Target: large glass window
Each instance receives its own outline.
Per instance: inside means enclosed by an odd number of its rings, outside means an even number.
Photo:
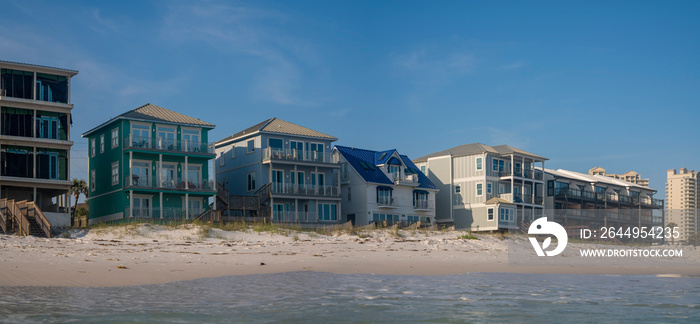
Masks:
[[[172,188],[176,187],[177,177],[176,168],[176,164],[164,163],[161,167],[161,183],[163,187]]]
[[[278,138],[269,138],[268,141],[268,145],[272,151],[282,151],[283,149],[283,140]]]
[[[151,200],[150,197],[142,196],[138,196],[134,195],[132,199],[133,207],[132,214],[134,217],[138,217],[147,218],[151,217],[151,212],[150,208],[151,204]]]
[[[182,133],[183,146],[187,152],[201,152],[202,150],[200,139],[200,130],[184,129],[183,128]]]
[[[68,78],[64,76],[52,75],[51,74],[37,73],[36,90],[36,100],[63,103],[68,103]]]
[[[377,188],[377,202],[378,204],[387,205],[392,205],[392,190],[387,188]]]
[[[151,130],[150,126],[136,124],[132,124],[131,127],[132,146],[137,147],[150,148],[150,130]]]
[[[132,178],[131,180],[133,185],[138,186],[148,187],[152,186],[150,178],[150,162],[144,162],[132,161]]]
[[[284,172],[281,170],[272,170],[272,178],[273,192],[282,192],[284,181]]]
[[[1,176],[5,176],[16,177],[33,178],[33,150],[27,147],[7,146],[3,146],[0,148],[1,156],[1,161],[0,165],[2,170]]]
[[[56,113],[52,114],[43,112],[37,112],[36,125],[36,137],[40,138],[53,139],[66,139],[66,135],[64,129],[63,131],[63,126]]]
[[[188,165],[187,173],[188,181],[188,186],[191,190],[193,188],[197,188],[201,187],[202,181],[202,176],[201,165],[195,165],[189,164],[191,165]]]
[[[324,144],[320,143],[310,143],[310,149],[311,159],[314,161],[320,161],[320,162],[324,161]]]
[[[324,204],[319,204],[317,205],[318,209],[318,217],[319,221],[336,221],[337,219],[337,206],[334,204],[330,204],[322,203]]]
[[[169,150],[174,150],[176,145],[175,138],[175,127],[170,127],[158,126],[157,131],[158,149]]]
[[[32,72],[7,69],[0,69],[0,96],[5,96],[26,99],[33,99],[32,91],[33,87],[34,73]]]
[[[292,154],[295,159],[302,160],[304,159],[304,143],[299,141],[290,141],[290,149]]]

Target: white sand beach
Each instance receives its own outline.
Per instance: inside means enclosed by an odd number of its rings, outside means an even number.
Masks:
[[[612,266],[595,259],[572,258],[564,252],[561,256],[562,260],[572,261],[553,265],[540,265],[536,262],[524,266],[509,264],[508,242],[517,242],[524,249],[532,249],[525,237],[506,240],[499,234],[477,235],[480,240],[468,240],[457,238],[467,233],[459,231],[397,230],[388,229],[359,231],[353,234],[343,233],[323,235],[312,232],[278,231],[269,232],[245,231],[226,231],[206,226],[188,225],[176,227],[143,224],[68,231],[60,238],[43,238],[0,235],[0,286],[118,286],[151,284],[210,277],[296,271],[316,271],[338,273],[368,273],[418,275],[439,275],[478,272],[598,274],[627,274],[700,275],[700,251],[694,247],[683,247],[684,257],[654,261],[631,259]],[[599,244],[569,243],[568,248],[601,248]]]

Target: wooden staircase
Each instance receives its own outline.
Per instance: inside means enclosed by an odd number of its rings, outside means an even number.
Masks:
[[[247,212],[252,212],[255,217],[270,217],[271,215],[269,203],[271,195],[271,184],[266,184],[266,185],[257,190],[252,196],[234,195],[230,195],[228,207],[231,210],[242,211],[244,215]]]
[[[0,229],[5,233],[15,231],[22,235],[30,235],[40,237],[51,237],[52,231],[52,227],[44,215],[35,202],[22,201],[18,202],[8,199],[0,199]]]

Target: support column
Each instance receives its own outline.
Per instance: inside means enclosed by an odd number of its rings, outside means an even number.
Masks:
[[[182,171],[182,172],[184,175],[185,190],[189,190],[189,183],[188,164],[188,156],[185,156],[185,159],[184,168]]]
[[[216,158],[210,161],[212,161],[212,172],[213,184],[213,188],[216,193],[213,200],[213,208],[214,210],[218,210],[217,206],[218,186],[216,170]],[[230,197],[223,197],[228,200],[229,206],[229,213],[228,211],[229,216],[231,216],[230,207]],[[203,172],[202,174],[202,178],[207,180],[209,179],[209,175],[207,174],[205,179]],[[223,153],[220,158],[224,158]],[[216,152],[214,149],[213,151],[216,156]],[[244,212],[243,217],[245,217],[245,213]],[[235,149],[235,146],[231,149]],[[244,202],[244,207],[245,205],[245,200]],[[223,182],[222,180],[222,184],[223,186]]]
[[[163,194],[162,190],[159,194],[160,206],[160,219],[163,219]]]
[[[159,154],[159,161],[157,170],[158,176],[158,180],[159,184],[158,187],[161,188],[163,183],[162,180],[162,154]],[[162,193],[161,194],[162,196]]]
[[[129,202],[129,213],[128,217],[131,218],[133,217],[133,202],[134,198],[133,194],[133,190],[130,190],[129,193],[130,197]]]
[[[184,206],[186,213],[185,215],[186,219],[189,219],[189,195],[187,192],[185,195],[185,206]]]

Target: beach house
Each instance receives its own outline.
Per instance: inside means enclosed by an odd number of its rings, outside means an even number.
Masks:
[[[434,224],[435,214],[435,199],[438,189],[418,168],[406,155],[400,155],[397,150],[376,151],[340,146],[336,146],[333,150],[333,154],[340,163],[340,175],[342,198],[342,212],[343,218],[359,226],[375,223],[389,226],[395,224],[408,225],[412,224],[429,225]]]
[[[547,190],[545,202],[547,213],[555,221],[564,226],[584,226],[590,229],[598,229],[602,227],[613,227],[617,228],[663,226],[664,210],[664,200],[652,197],[657,191],[643,184],[639,184],[601,174],[587,174],[561,169],[556,170],[544,169]]]
[[[70,159],[72,145],[71,136],[72,112],[73,106],[71,99],[71,78],[77,75],[79,71],[29,64],[0,61],[0,197],[3,201],[3,208],[8,206],[4,203],[24,201],[27,207],[39,209],[51,225],[58,227],[70,227],[71,223],[69,211],[70,201],[68,193],[71,186]],[[3,220],[1,225],[8,225]]]
[[[89,225],[98,222],[138,218],[159,220],[194,219],[208,209],[210,198],[216,194],[215,187],[209,177],[209,163],[215,158],[213,146],[208,140],[208,133],[215,125],[149,103],[124,113],[82,134],[88,141],[88,158]]]
[[[489,146],[478,142],[455,147],[418,158],[413,161],[439,189],[436,201],[436,223],[447,225],[454,225],[458,228],[479,231],[501,230],[518,228],[523,221],[530,222],[544,215],[544,179],[542,171],[535,168],[536,164],[543,169],[546,158],[507,145]]]
[[[278,222],[297,223],[312,226],[320,224],[331,224],[343,221],[340,215],[341,202],[339,176],[340,164],[331,155],[331,144],[338,138],[277,118],[270,118],[215,143],[216,157],[216,179],[227,191],[229,198],[226,214],[230,217],[256,217]]]

